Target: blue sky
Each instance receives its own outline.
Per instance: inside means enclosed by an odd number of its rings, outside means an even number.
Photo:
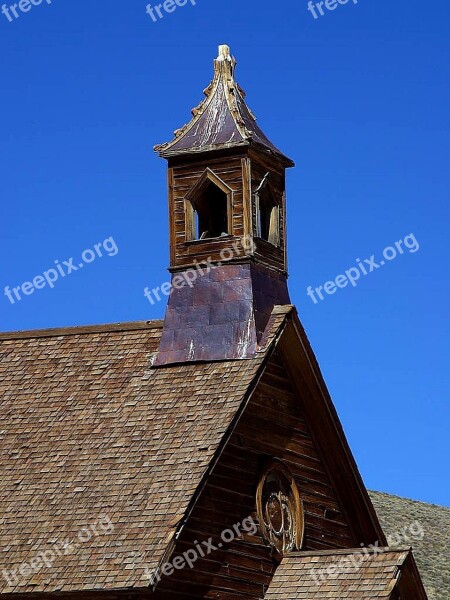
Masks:
[[[449,461],[450,456],[448,266],[449,5],[448,0],[361,0],[342,5],[314,20],[304,0],[270,3],[265,0],[196,0],[153,23],[143,1],[47,0],[10,22],[0,13],[0,58],[1,68],[0,191],[2,226],[0,240],[0,331],[161,318],[165,304],[151,306],[142,294],[145,286],[154,287],[167,280],[168,242],[165,162],[154,155],[152,145],[170,139],[172,131],[185,123],[210,79],[218,44],[228,43],[238,60],[237,76],[265,133],[298,164],[288,174],[288,206],[290,289],[321,366],[367,487],[450,506]],[[403,254],[359,281],[357,286],[341,289],[314,305],[305,288],[322,285],[352,266],[413,233],[421,249]],[[120,252],[102,258],[12,305],[2,290],[17,286],[112,236]]]

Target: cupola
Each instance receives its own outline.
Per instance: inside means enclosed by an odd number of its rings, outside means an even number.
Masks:
[[[290,303],[287,287],[285,171],[293,164],[264,134],[245,101],[245,93],[235,80],[236,62],[228,46],[222,45],[214,62],[214,79],[204,92],[205,98],[192,112],[192,121],[176,131],[173,141],[154,147],[160,156],[168,160],[170,234],[170,270],[172,274],[172,286],[156,365],[193,360],[224,360],[254,356],[274,305]]]

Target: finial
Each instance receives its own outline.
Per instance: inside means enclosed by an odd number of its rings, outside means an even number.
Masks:
[[[228,60],[232,60],[230,48],[228,45],[219,45],[218,52],[219,50],[219,56],[218,54],[217,60],[221,61]]]
[[[219,46],[218,51],[219,53],[217,58],[214,62],[215,66],[216,77],[224,77],[230,81],[234,82],[234,72],[236,61],[231,54],[230,46],[224,44]]]

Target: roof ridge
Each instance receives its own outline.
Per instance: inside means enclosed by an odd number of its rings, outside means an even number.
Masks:
[[[163,324],[163,320],[149,320],[147,321],[124,322],[114,323],[93,325],[73,326],[54,328],[30,330],[5,332],[0,333],[0,341],[23,339],[43,338],[76,335],[87,335],[97,333],[105,333],[131,331],[149,329],[161,329]]]

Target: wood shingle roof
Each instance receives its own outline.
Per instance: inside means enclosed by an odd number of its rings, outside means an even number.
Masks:
[[[0,417],[0,536],[1,570],[7,570],[9,577],[0,577],[0,592],[84,590],[148,586],[144,565],[153,570],[161,559],[223,436],[261,364],[265,352],[251,360],[179,365],[159,369],[150,367],[161,333],[161,322],[108,326],[0,336],[0,379],[2,383],[2,409]],[[29,564],[41,551],[51,551],[68,540],[69,550],[24,578],[16,572],[24,563]],[[97,526],[105,517],[112,522],[114,529],[85,541],[86,528]],[[285,316],[272,320],[274,333]],[[142,568],[134,563],[138,553]]]
[[[299,553],[284,558],[273,579],[266,596],[266,600],[355,600],[368,599],[373,600],[390,598],[410,554],[408,549],[387,549],[382,553],[370,553],[364,554],[359,549],[336,552]]]
[[[63,592],[149,588],[149,575],[168,557],[175,535],[203,485],[223,441],[263,373],[272,349],[280,345],[297,353],[293,334],[297,321],[291,306],[275,307],[255,359],[192,363],[159,367],[152,367],[163,327],[160,321],[0,335],[0,371],[2,410],[0,417],[0,572],[0,593]],[[311,564],[326,568],[348,551],[304,551],[284,558],[267,593],[267,599],[298,600],[376,598],[386,597],[397,566],[415,574],[415,565],[407,548],[378,555],[356,574],[316,582],[310,577]],[[444,554],[431,541],[439,532],[429,529],[417,557],[432,600],[448,600]],[[421,512],[423,505],[406,506],[387,495],[371,495],[388,534],[401,524],[400,515],[409,522],[416,519],[431,529],[434,517],[432,511]],[[19,571],[47,552],[51,558],[27,574]],[[450,520],[446,511],[435,526],[448,531]]]

